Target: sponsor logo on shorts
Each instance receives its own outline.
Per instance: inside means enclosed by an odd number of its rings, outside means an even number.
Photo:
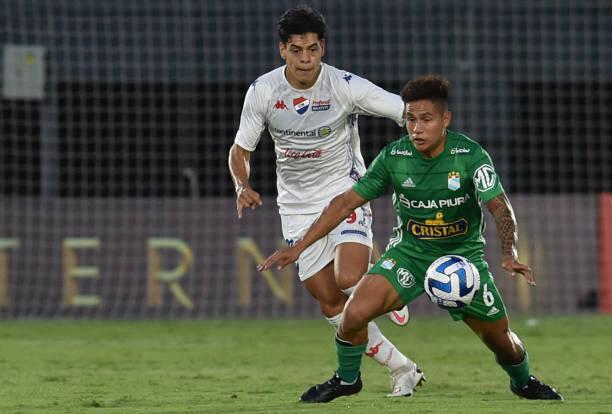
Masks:
[[[385,259],[381,264],[381,266],[383,269],[390,270],[395,266],[397,262],[393,259],[391,258],[387,258],[389,259]]]
[[[398,268],[396,272],[398,282],[401,286],[405,288],[409,288],[415,285],[416,281],[416,280],[413,274],[408,270],[404,268]]]

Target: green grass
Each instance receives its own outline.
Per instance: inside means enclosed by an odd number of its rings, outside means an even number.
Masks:
[[[0,413],[373,413],[387,414],[392,413],[612,413],[612,316],[540,317],[534,327],[517,318],[512,325],[530,351],[532,372],[562,392],[566,399],[563,403],[523,401],[513,396],[508,389],[508,380],[489,352],[463,323],[453,323],[449,318],[415,317],[406,328],[398,328],[383,320],[381,326],[388,337],[420,364],[429,379],[411,399],[387,399],[388,379],[385,369],[368,360],[363,361],[364,390],[357,396],[342,398],[326,405],[303,405],[296,398],[311,384],[327,380],[336,366],[332,330],[323,320],[293,321],[151,321],[125,322],[89,321],[10,321],[0,322]]]

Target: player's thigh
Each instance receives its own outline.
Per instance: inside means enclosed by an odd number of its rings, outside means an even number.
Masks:
[[[359,332],[365,332],[368,322],[379,316],[399,307],[403,302],[398,293],[393,286],[384,276],[375,274],[367,274],[359,283],[352,295],[349,299],[344,310],[343,320],[339,332],[343,338],[355,340]]]
[[[342,289],[346,289],[355,286],[368,270],[371,250],[370,247],[364,244],[353,242],[345,242],[340,244],[336,247],[334,263],[334,272],[338,286]]]
[[[337,280],[340,287],[345,289],[356,285],[363,275],[367,272],[370,258],[373,241],[373,237],[371,228],[372,220],[372,215],[369,202],[356,209],[342,222],[334,229],[330,232],[329,237],[332,244],[336,246],[335,257],[335,271]]]
[[[311,245],[303,251],[296,262],[297,272],[300,279],[303,282],[312,277],[332,263],[335,255],[335,245],[329,236],[325,236]],[[317,214],[310,214],[306,215],[281,215],[281,220],[283,235],[288,245],[290,246],[303,237],[310,226],[318,216]],[[333,265],[331,268],[333,278]]]
[[[333,263],[330,263],[315,274],[304,280],[303,283],[308,292],[318,301],[322,311],[326,316],[331,317],[341,313],[344,307],[346,300],[346,295],[337,287],[333,269]]]
[[[476,319],[491,322],[501,320],[506,318],[506,309],[501,295],[494,282],[494,278],[490,272],[487,263],[483,260],[474,260],[472,262],[478,270],[480,275],[480,286],[469,306],[461,308],[448,310],[454,320],[463,320],[467,315]]]
[[[346,309],[352,308],[349,312],[358,313],[368,320],[372,319],[393,310],[403,306],[403,301],[396,289],[387,278],[383,275],[369,273],[362,278],[352,295],[347,304]]]
[[[383,276],[393,288],[399,296],[401,300],[400,307],[408,304],[419,296],[424,293],[424,277],[427,263],[411,258],[403,253],[399,247],[394,247],[387,250],[368,272],[368,275],[375,274]]]

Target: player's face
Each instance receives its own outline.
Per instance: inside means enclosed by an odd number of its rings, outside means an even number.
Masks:
[[[286,74],[287,79],[292,86],[299,89],[307,89],[314,85],[317,79],[321,69],[320,64],[325,51],[325,47],[324,40],[320,39],[316,33],[308,32],[308,33],[296,35],[291,35],[286,43],[279,42],[279,47],[280,55],[286,63]]]
[[[443,152],[446,141],[446,129],[450,123],[451,119],[451,113],[440,104],[436,104],[430,100],[425,99],[406,103],[405,115],[406,119],[406,127],[411,141],[417,150],[426,157],[432,158]]]

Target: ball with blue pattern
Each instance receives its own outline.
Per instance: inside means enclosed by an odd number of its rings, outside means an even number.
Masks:
[[[457,255],[447,255],[439,258],[432,263],[427,270],[424,285],[425,290],[431,300],[439,306],[445,308],[460,308],[470,304],[480,286],[480,276],[476,267],[468,260],[464,257]]]

